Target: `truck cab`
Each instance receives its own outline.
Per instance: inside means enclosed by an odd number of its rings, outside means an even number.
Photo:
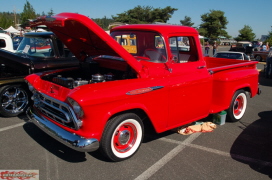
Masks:
[[[15,52],[14,44],[12,39],[9,35],[4,33],[0,33],[0,49],[9,51],[11,52]]]

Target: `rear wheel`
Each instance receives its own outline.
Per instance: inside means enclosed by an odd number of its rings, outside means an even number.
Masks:
[[[0,88],[0,114],[7,117],[12,117],[16,116],[21,113],[25,110],[28,104],[29,100],[29,95],[27,91],[21,86],[23,85],[7,85]]]
[[[236,122],[240,120],[243,116],[245,112],[247,105],[247,96],[244,90],[238,90],[234,95],[231,102],[229,109],[228,108],[227,113],[228,121],[232,122]]]
[[[262,57],[258,55],[256,57],[255,55],[255,60],[258,61],[262,62],[260,61],[262,61]]]
[[[143,136],[143,124],[141,120],[136,114],[131,113],[127,113],[115,117],[108,122],[104,131],[101,141],[101,150],[104,155],[108,158],[113,161],[121,161],[129,158],[134,155],[139,148],[141,144]]]

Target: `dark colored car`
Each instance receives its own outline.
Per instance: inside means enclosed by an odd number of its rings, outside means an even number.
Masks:
[[[231,46],[229,51],[242,52],[246,54],[251,56],[253,51],[253,47],[251,42],[247,41],[238,41],[236,44]]]
[[[32,33],[26,33],[24,37],[20,43],[15,53],[3,50],[0,50],[0,115],[8,117],[16,116],[21,113],[25,111],[29,103],[30,93],[24,80],[24,77],[30,74],[50,70],[62,68],[74,67],[79,65],[79,62],[76,58],[55,35],[51,32],[34,32]]]

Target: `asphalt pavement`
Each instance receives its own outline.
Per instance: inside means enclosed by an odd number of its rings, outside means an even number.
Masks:
[[[234,180],[240,179],[255,180],[260,179],[264,180],[272,178],[272,102],[272,79],[265,79],[262,72],[260,73],[259,80],[262,94],[248,100],[248,106],[245,115],[241,121],[234,123],[227,123],[216,128],[213,132],[207,133],[197,133],[185,136],[172,131],[169,131],[159,134],[150,131],[145,138],[143,143],[138,152],[131,158],[125,161],[116,163],[110,162],[102,156],[99,152],[87,153],[78,152],[68,148],[56,141],[40,130],[33,124],[28,122],[26,115],[20,115],[19,117],[9,118],[0,117],[0,170],[39,170],[39,174],[40,180],[83,180],[92,179],[131,180],[135,179],[142,180],[146,179],[155,180],[167,180],[172,179],[193,180],[204,179],[215,180],[219,179]],[[264,63],[258,63],[258,69],[263,69]],[[212,117],[208,117],[202,121],[210,121]]]

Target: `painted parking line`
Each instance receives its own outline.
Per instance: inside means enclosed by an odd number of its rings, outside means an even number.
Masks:
[[[272,162],[268,162],[243,156],[235,154],[230,154],[230,153],[206,147],[194,144],[188,144],[175,140],[173,140],[165,138],[160,138],[159,140],[170,143],[181,144],[183,144],[189,147],[194,148],[205,151],[216,154],[227,157],[234,158],[242,160],[246,162],[257,164],[261,166],[267,166],[272,167]]]
[[[269,162],[256,159],[235,154],[231,154],[228,152],[226,152],[218,150],[211,148],[209,148],[202,146],[190,143],[190,144],[185,143],[180,141],[168,139],[166,138],[160,138],[159,140],[170,143],[180,144],[184,144],[186,146],[197,149],[212,153],[227,157],[239,159],[247,162],[257,164],[263,166],[267,166],[272,167],[272,162]]]
[[[145,180],[149,178],[154,174],[160,169],[177,155],[194,140],[200,135],[201,135],[201,133],[197,133],[189,136],[188,138],[184,140],[182,144],[180,144],[168,153],[158,161],[145,171],[134,180]]]
[[[22,126],[27,122],[22,122],[24,123],[21,123],[9,126],[2,128],[0,128],[0,132],[4,131],[15,128],[21,126]]]
[[[190,143],[194,140],[202,133],[197,133],[191,135],[185,140],[181,142],[181,141],[174,140],[166,138],[162,138],[158,139],[158,140],[170,143],[178,144],[178,146],[176,147],[167,154],[153,165],[136,178],[135,180],[145,180],[149,178],[172,159],[186,147],[194,148],[215,154],[223,156],[230,158],[233,158],[241,160],[245,162],[256,164],[262,167],[266,167],[267,166],[272,167],[272,162],[268,162],[252,158],[239,155],[235,154],[231,154],[227,152],[222,151],[211,148],[210,148]]]

